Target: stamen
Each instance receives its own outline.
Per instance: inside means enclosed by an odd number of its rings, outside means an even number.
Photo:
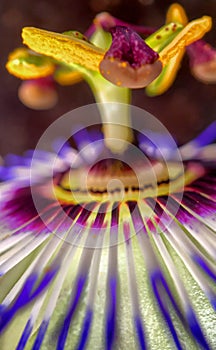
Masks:
[[[51,76],[55,69],[54,61],[53,63],[48,57],[38,55],[28,49],[24,48],[18,48],[12,52],[9,56],[8,61],[6,65],[7,70],[12,74],[21,79],[37,79]]]
[[[102,60],[104,52],[103,50],[83,40],[76,38],[76,35],[71,36],[55,33],[40,29],[31,27],[25,27],[22,32],[23,42],[30,48],[36,52],[52,57],[57,60],[65,63],[70,65],[75,64],[79,64],[89,69],[96,71],[98,71],[99,62]]]
[[[164,65],[168,64],[170,59],[173,57],[180,51],[195,41],[200,39],[207,32],[211,29],[212,21],[211,23],[211,18],[207,16],[204,16],[201,18],[193,21],[186,25],[186,26],[176,37],[167,47],[160,52],[160,59],[163,64]]]

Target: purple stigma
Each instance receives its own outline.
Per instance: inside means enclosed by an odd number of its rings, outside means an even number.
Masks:
[[[161,73],[162,67],[162,63],[158,60],[159,56],[158,53],[151,49],[139,35],[130,28],[122,26],[116,26],[110,30],[112,37],[112,43],[100,64],[100,72],[106,79],[119,86],[124,86],[132,88],[138,88],[146,86],[156,78]]]
[[[159,57],[158,53],[151,49],[139,35],[131,29],[127,27],[121,26],[117,26],[111,29],[112,38],[113,40],[110,48],[106,53],[105,57],[110,59],[114,58],[124,62],[128,62],[130,66],[134,68],[138,68],[145,64],[151,64],[155,62]]]

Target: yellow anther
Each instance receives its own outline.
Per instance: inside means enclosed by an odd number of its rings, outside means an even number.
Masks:
[[[30,48],[36,52],[44,55],[52,57],[57,60],[64,63],[69,64],[78,64],[83,66],[91,70],[98,71],[99,63],[103,58],[104,54],[104,50],[93,45],[87,42],[71,36],[56,33],[32,27],[25,27],[22,32],[23,42]]]
[[[173,3],[169,8],[167,12],[166,19],[166,23],[168,23],[175,22],[180,23],[185,26],[188,22],[188,19],[185,11],[183,7],[177,3]]]
[[[192,43],[197,40],[201,39],[205,33],[209,31],[211,29],[212,23],[211,17],[207,16],[203,16],[203,17],[195,20],[186,25],[186,27],[177,35],[173,41],[160,52],[160,59],[163,64],[164,65],[168,64],[171,58],[175,56],[179,51],[184,50],[184,48]]]
[[[24,80],[35,79],[45,77],[53,74],[54,70],[55,70],[55,66],[53,62],[47,58],[43,58],[32,53],[28,49],[24,48],[18,48],[12,52],[9,56],[8,61],[6,67],[10,74],[12,74],[17,77]],[[35,63],[37,59],[37,56],[40,61],[40,64]]]

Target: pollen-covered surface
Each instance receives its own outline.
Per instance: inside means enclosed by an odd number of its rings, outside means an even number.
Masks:
[[[185,49],[183,49],[178,51],[169,61],[168,63],[164,65],[162,72],[153,82],[146,87],[146,91],[147,95],[151,96],[155,96],[160,95],[167,91],[174,81],[181,65],[181,61],[185,53]],[[165,33],[170,33],[171,31],[173,35],[177,36],[178,32],[183,29],[183,26],[187,26],[188,20],[186,14],[183,7],[175,2],[169,7],[166,18],[166,24],[164,28]],[[161,42],[163,42],[164,32],[163,35],[159,35]],[[159,53],[166,45],[163,47],[158,46]],[[166,43],[169,44],[169,42]]]
[[[9,73],[19,78],[24,80],[29,79],[35,79],[39,78],[46,77],[53,74],[55,67],[54,63],[50,60],[48,58],[37,55],[29,50],[24,48],[18,48],[12,52],[9,56],[8,61],[6,67]]]
[[[78,64],[94,71],[98,71],[99,63],[103,58],[104,54],[103,50],[91,44],[84,40],[77,38],[76,35],[68,35],[55,33],[40,29],[31,27],[27,27],[23,29],[22,35],[24,43],[30,48],[38,53],[51,57],[59,61],[70,65],[74,64]]]
[[[181,61],[185,53],[185,50],[181,50],[183,51],[179,51],[176,55],[171,58],[168,64],[164,66],[162,71],[156,79],[146,87],[146,91],[147,95],[152,96],[157,96],[162,94],[167,91],[174,81],[179,70]]]
[[[187,46],[191,44],[195,41],[201,39],[204,35],[207,32],[211,29],[212,21],[211,22],[211,17],[205,16],[202,17],[202,18],[194,20],[188,23],[184,28],[169,45],[160,52],[160,59],[164,66],[165,65],[166,65],[172,57],[176,55],[178,51],[182,50]]]
[[[59,67],[55,72],[54,76],[54,80],[61,85],[65,86],[68,85],[75,84],[81,81],[82,81],[83,78],[81,74],[77,71],[71,69],[71,70],[67,67]]]

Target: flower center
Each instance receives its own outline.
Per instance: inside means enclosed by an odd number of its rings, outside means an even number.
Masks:
[[[138,201],[148,197],[156,197],[159,195],[166,195],[175,190],[181,190],[186,182],[190,182],[195,175],[190,166],[184,169],[181,163],[173,162],[166,163],[161,161],[149,161],[146,157],[145,162],[136,160],[131,161],[130,164],[117,159],[109,158],[100,160],[90,167],[85,166],[75,169],[70,169],[63,174],[55,181],[54,190],[57,199],[61,202],[73,203],[100,202],[117,202],[115,201],[124,202],[131,200]],[[190,172],[188,171],[190,167]]]

